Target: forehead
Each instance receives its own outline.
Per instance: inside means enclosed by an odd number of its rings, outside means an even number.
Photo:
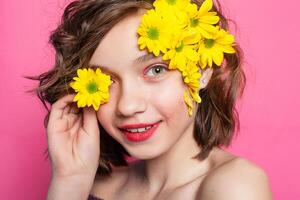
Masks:
[[[92,56],[90,61],[90,65],[99,65],[115,68],[119,67],[123,67],[132,65],[137,58],[147,54],[147,50],[140,50],[137,43],[138,38],[137,29],[141,21],[142,12],[137,12],[139,13],[134,13],[126,17],[119,22],[107,33],[99,44]]]

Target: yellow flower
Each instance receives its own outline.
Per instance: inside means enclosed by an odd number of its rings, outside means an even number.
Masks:
[[[210,11],[212,8],[213,4],[212,0],[205,0],[199,9],[199,11],[196,4],[190,4],[186,7],[186,11],[188,15],[190,20],[189,23],[189,28],[194,29],[196,29],[202,36],[206,38],[210,38],[212,33],[216,31],[216,26],[215,28],[214,24],[218,23],[220,18],[218,17],[216,12],[212,12]]]
[[[235,49],[232,47],[234,44],[234,40],[235,42],[234,36],[229,33],[223,29],[221,29],[214,34],[211,39],[204,38],[202,42],[200,43],[199,47],[198,52],[200,55],[200,67],[204,69],[207,65],[212,68],[213,61],[217,66],[221,66],[222,62],[224,58],[224,53],[228,53],[230,54],[235,53]]]
[[[77,106],[80,107],[91,106],[91,104],[96,111],[99,109],[101,103],[102,104],[108,102],[109,98],[109,86],[110,86],[112,82],[109,75],[103,74],[99,68],[98,67],[95,71],[89,68],[89,69],[83,68],[85,69],[78,69],[77,72],[78,77],[75,77],[72,79],[76,81],[71,82],[70,85],[77,93],[73,100],[75,103],[77,100]]]
[[[192,102],[191,98],[189,94],[189,91],[185,91],[184,94],[184,100],[188,108],[188,112],[189,116],[192,116],[192,111],[194,106],[193,105],[193,100]]]
[[[199,91],[200,86],[200,82],[199,78],[202,76],[200,72],[199,71],[199,67],[193,62],[189,62],[185,68],[179,69],[181,71],[184,81],[188,87],[189,91],[189,92],[192,97],[197,103],[201,103],[201,99],[198,93]]]
[[[171,25],[171,28],[175,28],[172,26],[176,26],[182,28],[186,27],[188,25],[188,21],[189,19],[187,14],[184,10],[184,8],[188,6],[191,2],[188,0],[156,0],[153,4],[155,8],[156,11],[161,14],[166,21],[165,25]]]
[[[137,32],[140,36],[138,40],[138,44],[140,45],[141,50],[147,47],[150,53],[152,51],[155,56],[158,56],[160,52],[166,52],[166,49],[169,44],[171,31],[166,27],[164,22],[160,14],[156,11],[152,9],[150,10],[149,10],[142,16],[142,20],[137,30]]]
[[[187,32],[181,31],[181,32],[177,34],[177,37],[173,37],[173,40],[170,45],[170,49],[163,55],[162,59],[165,60],[170,60],[169,67],[169,69],[184,68],[186,67],[187,63],[187,62],[192,61],[197,62],[199,59],[199,55],[195,49],[195,44],[199,43],[199,38],[195,32]]]
[[[189,3],[190,5],[190,0],[156,0],[153,4],[156,10],[164,12],[164,11],[168,11],[172,9],[177,9],[181,10],[187,6]]]
[[[200,91],[198,90],[194,90],[190,88],[188,88],[189,94],[191,95],[192,99],[198,103],[201,103],[202,101],[201,97],[200,97],[198,92]]]
[[[213,0],[204,0],[199,9],[197,5],[189,0],[155,0],[153,4],[154,9],[149,10],[143,15],[141,23],[137,31],[139,35],[138,44],[141,50],[147,47],[148,51],[156,56],[162,53],[162,60],[169,60],[169,69],[177,69],[181,72],[184,82],[188,88],[184,93],[184,100],[188,108],[188,112],[191,117],[194,104],[193,106],[194,101],[201,104],[201,99],[199,95],[200,81],[201,74],[199,71],[199,66],[204,69],[207,65],[212,68],[213,62],[220,67],[224,58],[224,53],[235,53],[234,44],[234,36],[216,25],[220,19],[216,12],[212,11],[213,5]]]
[[[202,76],[200,72],[199,71],[199,67],[195,64],[197,63],[192,62],[188,62],[187,66],[184,68],[179,68],[184,78],[184,82],[191,88],[194,90],[196,90],[200,87],[199,78]]]
[[[192,114],[193,104],[193,100],[198,103],[201,103],[202,100],[201,99],[198,92],[199,92],[200,86],[200,82],[199,78],[202,76],[200,72],[199,73],[199,68],[196,64],[195,62],[188,62],[187,66],[184,68],[179,68],[180,72],[181,71],[184,81],[184,83],[188,86],[188,90],[186,92],[185,90],[184,99],[186,104],[188,108],[189,115],[191,116]]]

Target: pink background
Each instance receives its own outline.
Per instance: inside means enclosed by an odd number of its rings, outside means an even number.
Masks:
[[[264,168],[269,176],[272,189],[275,199],[299,199],[300,194],[299,185],[300,156],[296,152],[300,150],[300,131],[299,110],[300,106],[299,95],[300,89],[299,78],[300,68],[298,59],[300,55],[300,34],[299,21],[300,17],[297,9],[300,5],[299,1],[293,0],[288,1],[260,0],[243,1],[223,0],[224,9],[229,17],[237,21],[238,27],[236,32],[237,38],[244,49],[247,62],[245,66],[248,80],[245,95],[239,106],[241,121],[241,131],[228,150],[252,161]],[[50,178],[50,169],[49,162],[43,160],[43,153],[47,145],[43,121],[45,111],[36,97],[25,94],[25,91],[37,84],[23,78],[21,76],[38,74],[51,67],[53,63],[53,51],[47,43],[50,31],[55,28],[66,2],[62,0],[39,0],[23,1],[22,0],[0,1],[0,64],[1,68],[0,81],[1,110],[0,115],[1,124],[0,129],[0,191],[1,199],[45,199]]]

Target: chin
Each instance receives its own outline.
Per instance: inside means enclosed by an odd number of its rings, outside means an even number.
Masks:
[[[127,149],[125,145],[124,147],[130,155],[136,159],[143,160],[150,160],[158,157],[162,155],[165,151],[162,149],[158,147],[158,144],[154,149],[153,146],[150,147],[151,149],[143,147],[139,148],[135,148],[131,146],[128,148]]]

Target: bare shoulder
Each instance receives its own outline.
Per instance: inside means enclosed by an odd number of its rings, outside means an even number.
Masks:
[[[198,191],[199,199],[206,199],[223,200],[227,199],[236,200],[248,200],[252,199],[261,200],[272,200],[272,195],[267,174],[262,168],[250,161],[241,157],[235,156],[234,158],[223,164],[218,167],[214,170],[204,179],[202,184]]]
[[[112,172],[110,175],[102,176],[97,175],[95,178],[93,186],[90,193],[94,196],[99,198],[106,199],[113,199],[113,195],[122,187],[125,183],[127,179],[128,175],[129,166],[124,166],[120,167],[117,167],[113,168]]]

